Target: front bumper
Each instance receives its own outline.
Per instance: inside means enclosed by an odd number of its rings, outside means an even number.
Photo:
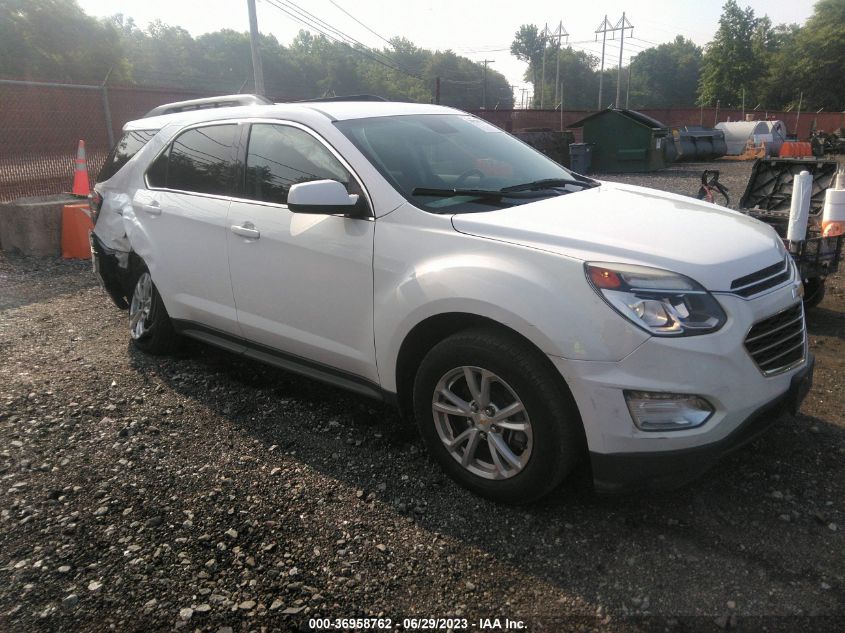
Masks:
[[[724,293],[718,297],[727,317],[725,325],[718,331],[709,335],[676,338],[652,337],[618,362],[586,361],[550,357],[569,387],[578,406],[594,468],[597,487],[605,490],[640,486],[649,479],[663,479],[663,486],[686,482],[685,472],[700,473],[725,452],[725,447],[741,443],[739,439],[751,433],[745,429],[751,420],[770,418],[795,391],[796,375],[809,376],[810,357],[805,334],[803,363],[777,374],[765,375],[745,348],[745,340],[754,324],[801,303],[796,284],[791,283],[770,293],[748,300]],[[702,425],[692,429],[669,431],[643,431],[634,425],[624,397],[625,390],[697,395],[705,399],[714,407],[714,414]],[[749,427],[753,429],[764,423],[758,421]]]
[[[618,492],[644,488],[670,489],[678,487],[698,477],[724,456],[756,438],[788,412],[795,414],[812,386],[814,357],[809,354],[806,366],[792,377],[789,388],[785,393],[760,407],[743,421],[729,435],[714,443],[677,450],[666,451],[605,454],[591,452],[590,457],[595,489],[601,492]]]

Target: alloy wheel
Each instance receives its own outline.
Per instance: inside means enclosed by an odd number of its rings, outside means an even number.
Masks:
[[[147,272],[143,272],[138,279],[135,286],[130,305],[129,315],[130,319],[130,334],[133,339],[138,340],[148,331],[150,323],[150,318],[153,296],[153,286],[150,274]]]
[[[463,366],[451,370],[441,377],[433,393],[432,410],[437,433],[450,455],[468,471],[487,479],[507,479],[520,473],[530,460],[533,446],[532,426],[524,404],[514,390],[496,374],[480,367]]]

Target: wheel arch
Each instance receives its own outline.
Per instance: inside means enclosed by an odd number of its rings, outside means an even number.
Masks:
[[[430,316],[418,323],[407,333],[400,346],[396,362],[396,374],[397,402],[401,415],[412,418],[413,406],[413,385],[417,368],[429,350],[449,336],[468,329],[483,328],[491,330],[501,335],[518,341],[532,351],[540,363],[560,378],[558,382],[562,394],[570,403],[575,411],[578,411],[577,405],[566,381],[559,373],[547,355],[532,341],[512,328],[493,319],[476,314],[463,312],[447,312]]]

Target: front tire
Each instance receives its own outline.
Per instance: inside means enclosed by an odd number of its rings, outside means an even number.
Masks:
[[[136,274],[133,281],[129,309],[129,328],[131,340],[134,346],[144,352],[155,355],[167,354],[175,350],[178,345],[178,337],[168,313],[147,269],[143,267]]]
[[[577,410],[561,378],[541,353],[516,337],[485,328],[457,333],[432,348],[422,361],[414,385],[414,413],[420,432],[429,450],[447,474],[463,486],[482,496],[505,503],[529,503],[551,492],[575,466],[584,449],[583,431]]]

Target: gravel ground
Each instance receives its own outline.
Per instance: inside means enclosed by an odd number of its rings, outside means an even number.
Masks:
[[[177,358],[149,358],[129,348],[125,317],[95,284],[87,264],[0,257],[0,631],[309,630],[309,617],[390,617],[396,626],[409,617],[466,617],[470,631],[484,630],[482,618],[521,620],[530,631],[757,631],[840,631],[845,617],[845,414],[845,285],[842,274],[830,279],[827,299],[808,316],[812,350],[817,356],[816,383],[799,416],[785,418],[760,440],[727,458],[703,478],[676,492],[601,498],[590,490],[585,468],[544,503],[514,509],[479,499],[448,481],[426,456],[412,426],[378,404],[191,342]],[[653,175],[607,177],[694,195],[702,165],[685,165]],[[719,164],[733,197],[740,198],[749,164]]]

